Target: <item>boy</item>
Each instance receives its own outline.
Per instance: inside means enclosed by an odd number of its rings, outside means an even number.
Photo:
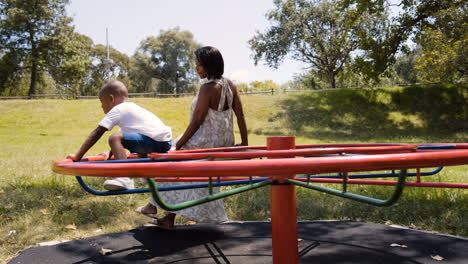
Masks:
[[[66,157],[79,162],[86,152],[100,139],[104,132],[112,130],[115,125],[120,127],[119,132],[111,135],[108,140],[111,150],[109,154],[109,158],[113,155],[116,160],[128,158],[124,149],[128,149],[132,153],[138,153],[140,157],[146,156],[147,153],[157,152],[162,153],[166,152],[171,148],[172,142],[172,137],[171,128],[165,125],[157,116],[143,108],[131,102],[127,102],[128,96],[128,91],[124,84],[119,81],[113,81],[107,82],[100,90],[99,97],[103,111],[106,115],[99,123],[97,128],[93,130],[75,155],[70,155]],[[123,177],[104,181],[104,188],[108,190],[117,190],[134,189],[134,184],[132,179]]]

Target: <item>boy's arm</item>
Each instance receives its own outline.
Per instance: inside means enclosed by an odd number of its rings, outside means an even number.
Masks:
[[[99,126],[91,132],[78,151],[74,156],[72,155],[71,155],[67,158],[71,158],[75,161],[80,161],[81,159],[84,155],[101,137],[107,130],[107,129],[101,126]]]

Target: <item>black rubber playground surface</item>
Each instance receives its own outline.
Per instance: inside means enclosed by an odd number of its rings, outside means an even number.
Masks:
[[[37,263],[181,263],[271,263],[271,227],[269,222],[231,222],[226,224],[216,225],[180,225],[174,230],[170,231],[154,227],[142,227],[125,232],[102,235],[55,245],[29,248],[8,263],[14,264]],[[439,263],[443,264],[468,263],[468,239],[464,238],[389,226],[356,222],[334,221],[300,221],[298,225],[300,263],[357,263],[362,264],[389,263]],[[113,250],[108,254],[103,256],[100,252],[103,248]]]

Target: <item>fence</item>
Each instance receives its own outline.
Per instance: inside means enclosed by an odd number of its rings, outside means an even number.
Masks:
[[[97,96],[79,96],[75,95],[53,94],[39,94],[41,95],[21,96],[0,96],[0,100],[8,100],[31,99],[39,99],[41,98],[46,99],[97,99]],[[161,98],[174,97],[195,96],[197,93],[181,93],[175,94],[171,93],[169,94],[147,93],[129,93],[128,96],[131,97],[148,97]],[[271,91],[267,91],[245,92],[239,92],[243,95],[264,94],[274,94],[273,88]]]
[[[0,96],[0,100],[37,99],[43,98],[52,99],[97,99],[97,96],[79,96],[75,95],[55,94],[38,94],[40,95],[22,96]],[[284,93],[307,92],[319,92],[324,91],[344,89],[359,88],[363,89],[366,87],[350,87],[348,88],[340,88],[312,90],[299,90],[285,89],[278,91],[276,91],[273,89],[265,91],[243,92],[240,92],[241,95],[270,94],[273,95],[276,93]],[[174,97],[195,96],[196,93],[160,94],[152,92],[146,93],[128,93],[129,97],[148,97],[161,98]],[[398,84],[398,86],[405,87],[417,85],[422,85],[441,84],[439,83],[419,83],[415,84]],[[376,88],[382,88],[380,87],[373,87]]]

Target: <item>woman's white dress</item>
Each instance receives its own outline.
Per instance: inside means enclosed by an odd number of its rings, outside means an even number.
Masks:
[[[204,83],[216,82],[221,85],[222,90],[217,111],[210,108],[203,123],[196,132],[184,145],[181,149],[196,149],[205,148],[226,147],[234,145],[233,121],[232,105],[233,95],[228,82],[224,77],[220,79],[209,80]],[[194,221],[200,223],[220,223],[228,221],[226,213],[222,199],[217,200],[174,212]],[[208,188],[201,188],[199,189],[194,189],[160,192],[161,197],[167,204],[174,204],[199,199],[208,195]],[[199,182],[158,182],[157,186],[169,186],[190,184]],[[192,102],[190,112],[190,122],[192,119],[193,114],[198,98],[198,93]],[[223,111],[225,102],[229,105],[228,109]],[[219,192],[219,188],[213,188],[213,193]],[[151,196],[151,203],[156,206],[155,202]]]

